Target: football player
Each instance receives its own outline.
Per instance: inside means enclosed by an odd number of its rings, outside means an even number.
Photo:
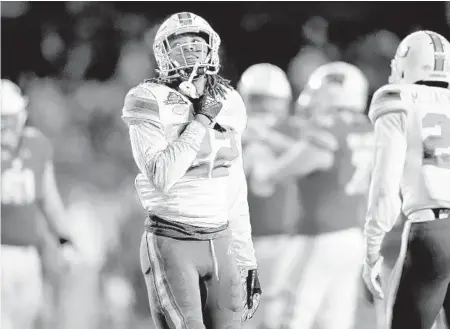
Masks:
[[[27,118],[27,99],[22,93],[19,87],[9,80],[1,79],[1,86],[1,228],[2,307],[2,324],[9,328],[27,329],[32,327],[41,310],[44,281],[54,281],[66,266],[61,245],[67,245],[70,241],[64,208],[56,185],[52,160],[52,149],[50,143],[38,129],[25,125]]]
[[[247,187],[242,162],[241,137],[246,125],[246,109],[241,97],[219,74],[220,64],[219,54],[220,37],[203,18],[187,11],[171,15],[157,31],[153,47],[159,70],[157,78],[147,81],[130,90],[125,99],[122,118],[128,124],[133,156],[140,170],[135,183],[142,205],[148,213],[141,245],[141,264],[147,286],[152,316],[158,328],[205,328],[202,311],[208,307],[208,318],[216,328],[241,328],[241,321],[251,318],[258,306],[261,292],[257,271],[257,265],[252,241],[247,200]]]
[[[344,329],[353,327],[360,279],[360,261],[363,255],[363,239],[360,220],[366,211],[365,194],[368,188],[371,164],[373,138],[371,125],[365,114],[368,90],[368,81],[362,72],[355,66],[342,62],[333,62],[320,67],[310,76],[307,86],[297,100],[297,111],[306,122],[300,139],[291,147],[272,165],[259,172],[256,179],[275,182],[296,177],[302,201],[304,216],[300,222],[297,232],[301,242],[299,248],[303,251],[297,255],[295,275],[289,282],[292,301],[284,316],[286,328],[313,328],[314,322],[320,322],[321,327]]]
[[[375,93],[370,106],[369,115],[375,126],[376,147],[365,226],[366,246],[365,267],[363,277],[369,290],[378,298],[384,297],[378,278],[383,259],[380,255],[380,247],[386,233],[392,229],[401,210],[408,217],[403,229],[401,249],[386,296],[387,310],[387,324],[389,328],[431,328],[442,306],[448,319],[450,310],[450,239],[450,142],[450,93],[448,89],[450,78],[450,44],[443,36],[431,31],[418,31],[407,36],[400,44],[391,65],[391,74],[388,85],[382,87]],[[400,192],[403,200],[398,197]]]
[[[267,63],[260,63],[251,66],[242,74],[237,89],[241,95],[247,108],[248,116],[248,125],[243,137],[243,151],[244,165],[249,186],[248,195],[248,201],[256,254],[261,282],[265,288],[265,293],[262,297],[261,304],[264,308],[264,299],[270,299],[280,297],[275,291],[280,290],[279,282],[286,282],[293,259],[298,252],[295,247],[296,242],[291,236],[299,211],[297,192],[297,187],[294,181],[287,181],[282,184],[262,184],[252,179],[253,171],[272,162],[295,142],[294,138],[298,130],[291,124],[289,112],[292,100],[291,88],[285,72],[277,66]],[[270,309],[262,308],[249,324],[253,327],[257,327],[263,312],[273,313]]]

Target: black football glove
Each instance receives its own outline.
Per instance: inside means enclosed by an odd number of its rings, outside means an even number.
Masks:
[[[244,280],[244,283],[246,291],[245,306],[244,308],[243,321],[246,321],[252,318],[256,311],[259,306],[262,291],[257,270],[258,269],[253,269],[249,270],[243,270],[242,276]]]
[[[199,100],[195,102],[194,107],[194,113],[197,114],[201,114],[207,117],[212,121],[214,121],[215,117],[219,114],[223,106],[222,102],[217,101],[212,97],[208,95],[203,95]]]

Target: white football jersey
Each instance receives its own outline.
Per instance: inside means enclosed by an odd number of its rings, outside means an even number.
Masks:
[[[374,94],[370,108],[369,117],[375,125],[376,151],[375,151],[365,230],[369,245],[378,246],[386,232],[391,230],[399,216],[401,207],[403,211],[407,216],[419,210],[439,207],[450,208],[450,90],[442,88],[419,85],[394,85],[383,86]],[[399,202],[401,193],[403,202]]]
[[[215,121],[226,130],[206,128],[193,119],[193,105],[189,99],[177,91],[162,84],[144,83],[130,90],[125,99],[122,117],[129,126],[133,155],[141,172],[136,177],[135,185],[142,205],[149,213],[164,219],[200,227],[218,227],[230,222],[234,239],[248,246],[245,258],[240,261],[238,256],[238,263],[255,263],[252,247],[247,196],[247,187],[243,168],[241,138],[247,119],[245,106],[239,94],[234,90],[230,90],[224,99],[218,99],[224,106]]]
[[[374,123],[381,114],[396,111],[404,111],[406,117],[404,130],[406,141],[406,151],[404,167],[400,185],[403,199],[403,210],[406,215],[418,210],[435,207],[450,207],[450,90],[442,88],[419,85],[388,85],[379,90],[374,96],[370,112],[371,119]]]
[[[393,228],[402,208],[404,214],[408,216],[419,210],[433,208],[450,208],[450,90],[441,88],[418,85],[386,85],[378,90],[373,97],[369,112],[369,117],[375,125],[375,150],[365,226],[364,231],[366,239],[369,257],[378,255],[385,234]],[[400,195],[404,201],[400,201]]]

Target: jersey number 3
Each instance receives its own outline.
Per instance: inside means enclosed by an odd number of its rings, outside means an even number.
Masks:
[[[441,168],[450,169],[450,117],[444,114],[434,113],[427,113],[422,120],[422,125],[426,137],[423,142],[424,146],[423,156],[425,164],[433,165]]]
[[[239,156],[239,152],[233,131],[228,130],[225,132],[220,132],[216,130],[209,130],[203,142],[200,150],[196,159],[187,173],[188,176],[201,177],[205,178],[212,177],[219,177],[228,176],[229,172],[228,168],[231,166],[231,162]]]

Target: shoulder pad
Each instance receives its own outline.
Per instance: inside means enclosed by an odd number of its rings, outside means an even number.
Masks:
[[[127,94],[124,101],[124,105],[122,111],[122,119],[128,124],[134,121],[151,121],[149,122],[159,121],[159,107],[158,102],[156,96],[154,92],[155,87],[158,88],[158,85],[149,83],[145,83],[137,86],[131,89]]]
[[[245,130],[247,123],[247,116],[246,107],[244,102],[240,94],[236,90],[232,89],[233,90],[228,90],[226,95],[223,100],[225,107],[225,112],[227,112],[227,115],[231,117],[232,123],[236,128],[237,131],[242,132]]]
[[[407,112],[408,102],[403,95],[402,86],[396,85],[385,85],[376,91],[372,99],[369,110],[369,117],[372,123],[374,123],[378,117],[384,114],[394,112]]]
[[[23,130],[23,136],[31,138],[45,138],[44,134],[38,129],[34,127],[30,126],[25,126]]]

